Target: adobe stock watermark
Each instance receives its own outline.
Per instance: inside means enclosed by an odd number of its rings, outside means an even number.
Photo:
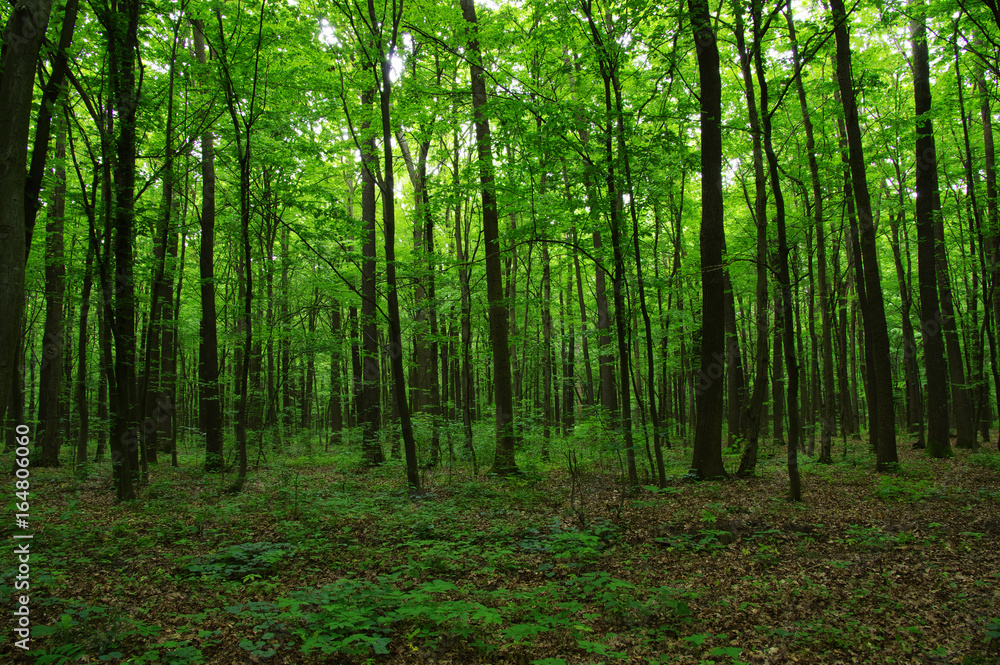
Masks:
[[[14,553],[17,560],[17,573],[14,578],[14,591],[25,592],[30,591],[30,544],[33,534],[28,533],[30,514],[30,504],[29,500],[30,484],[29,458],[30,454],[30,427],[22,424],[15,427],[15,493],[15,525],[18,530],[12,535],[15,542]],[[31,622],[30,617],[30,597],[26,592],[15,598],[14,623],[15,646],[25,651],[29,650]]]
[[[169,418],[177,411],[177,407],[169,396],[161,394],[157,399],[156,405],[150,415],[143,419],[138,426],[130,428],[120,436],[121,448],[111,451],[112,465],[120,464],[126,454],[131,455],[137,453],[140,448],[140,436],[147,438],[168,422]]]
[[[716,352],[712,357],[711,362],[705,367],[700,369],[697,375],[695,386],[695,394],[700,395],[707,391],[714,383],[722,378],[725,374],[727,364],[733,359],[739,355],[738,342],[734,339],[730,339],[727,344],[727,349],[725,353]]]
[[[16,16],[12,17],[8,24],[10,28],[6,35],[8,42],[19,46],[36,39],[45,34],[48,25],[51,6],[51,3],[39,3],[44,9],[36,14],[31,11],[29,7],[23,4],[15,5]]]

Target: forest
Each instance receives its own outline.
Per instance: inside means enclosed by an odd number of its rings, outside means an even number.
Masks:
[[[504,663],[534,665],[585,663],[1000,663],[1000,216],[993,128],[1000,104],[1000,9],[996,0],[478,0],[9,0],[0,9],[0,416],[9,501],[0,589],[9,601],[0,657],[13,663]]]

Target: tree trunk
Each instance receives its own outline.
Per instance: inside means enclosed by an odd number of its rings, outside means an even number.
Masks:
[[[932,103],[929,76],[929,63],[925,20],[922,15],[926,8],[923,0],[917,0],[910,4],[917,12],[911,20],[911,32],[913,56],[915,113],[917,117],[916,132],[916,222],[918,237],[918,280],[920,296],[925,372],[928,395],[927,418],[928,422],[927,451],[933,457],[946,457],[951,456],[947,386],[947,368],[942,337],[942,312],[939,308],[939,287],[944,297],[947,275],[935,274],[943,268],[943,259],[936,250],[935,228],[939,225],[934,219],[941,216],[938,194],[938,184],[933,126],[929,114]],[[956,418],[970,415],[960,410],[956,399]],[[956,372],[952,371],[952,396],[956,397],[955,382]],[[966,427],[975,428],[971,421],[965,426],[958,424],[961,432]],[[963,374],[959,356],[957,373]],[[949,353],[948,361],[954,364],[956,359]],[[950,288],[945,299],[950,299]]]
[[[376,218],[375,171],[377,167],[376,146],[374,133],[370,131],[370,121],[366,119],[361,124],[362,194],[362,217],[364,228],[364,237],[362,249],[361,290],[362,300],[360,318],[362,343],[361,348],[362,367],[358,406],[358,419],[362,427],[362,456],[367,466],[381,465],[385,460],[379,438],[381,411],[379,395],[380,383],[378,332],[376,317],[377,313],[376,250]],[[371,114],[375,91],[367,90],[362,93],[361,102]]]
[[[901,258],[899,231],[900,220],[906,223],[902,211],[898,222],[890,219],[894,259],[900,291],[903,340],[904,345],[903,354],[907,408],[907,423],[910,434],[915,438],[914,448],[925,448],[923,421],[923,408],[922,391],[917,360],[917,346],[910,314],[912,307],[909,282]],[[899,196],[903,196],[901,187]]]
[[[65,265],[63,232],[65,211],[66,173],[63,164],[65,157],[65,132],[61,130],[57,136],[55,157],[57,161],[52,206],[47,215],[45,265],[45,315],[40,380],[40,425],[38,435],[43,453],[38,466],[55,467],[60,466],[59,453],[64,434],[61,430],[61,393],[63,374],[63,351],[65,347],[65,338],[62,324],[66,269]]]
[[[719,50],[712,24],[707,0],[689,0],[700,76],[700,98],[702,205],[700,245],[701,252],[702,306],[701,363],[697,381],[697,416],[692,465],[692,471],[700,480],[727,476],[721,453],[721,425],[724,419],[723,405],[724,385],[722,378],[725,358],[723,252],[724,238],[722,181],[721,90]]]
[[[790,250],[787,240],[784,202],[779,175],[778,162],[772,141],[771,113],[769,107],[768,87],[760,50],[756,49],[754,56],[755,67],[760,91],[761,116],[763,135],[763,146],[769,168],[770,182],[774,199],[775,219],[778,237],[778,253],[777,257],[780,289],[782,296],[781,308],[783,325],[782,336],[783,347],[788,376],[787,397],[789,421],[787,451],[787,467],[790,483],[789,496],[792,501],[801,501],[802,496],[797,457],[800,436],[799,417],[799,373],[794,341],[796,312],[792,304],[792,289],[788,258]],[[759,24],[760,14],[754,13],[755,42],[764,36]]]
[[[398,412],[406,460],[407,482],[411,493],[419,494],[421,489],[415,441],[408,404],[397,287],[395,251],[395,213],[392,133],[390,112],[391,108],[391,93],[390,60],[393,56],[400,16],[395,5],[392,9],[393,13],[390,17],[383,15],[381,24],[375,11],[374,0],[368,0],[368,12],[372,30],[377,25],[385,26],[386,19],[391,19],[392,36],[386,53],[383,43],[378,43],[379,63],[371,63],[378,66],[378,80],[381,85],[379,93],[382,125],[383,173],[381,182],[388,314],[389,340],[389,357],[394,388],[395,408]],[[381,28],[378,35],[371,36],[381,39]]]
[[[990,231],[986,241],[989,248],[988,255],[991,267],[990,280],[992,287],[992,296],[990,304],[994,318],[994,331],[1000,331],[1000,211],[998,211],[998,195],[995,160],[995,146],[992,128],[992,117],[990,105],[990,93],[985,76],[981,72],[977,79],[977,86],[980,97],[980,117],[982,125],[984,152],[984,163],[986,190],[987,221],[986,226]],[[1000,372],[995,361],[993,362],[995,393],[998,415],[1000,415]],[[1000,435],[996,446],[1000,451]]]
[[[801,74],[795,77],[805,133],[809,164],[816,242],[819,301],[822,329],[820,356],[822,360],[822,387],[815,397],[820,403],[820,418],[821,434],[819,463],[832,463],[832,439],[836,432],[836,392],[834,372],[832,328],[832,292],[828,280],[823,192],[820,179],[813,127]],[[791,1],[786,1],[786,14],[794,65],[798,70],[801,66],[794,25]]]
[[[202,209],[200,219],[200,254],[201,310],[198,373],[200,422],[206,437],[206,450],[205,471],[209,473],[222,472],[224,464],[222,426],[222,415],[219,380],[219,363],[214,263],[215,212],[215,197],[214,136],[207,126],[201,138]],[[207,64],[203,27],[200,21],[192,20],[193,34],[196,57],[200,64]]]
[[[754,357],[754,382],[745,413],[741,415],[746,445],[737,474],[740,478],[755,474],[760,435],[764,425],[768,382],[769,346],[767,259],[766,179],[764,174],[759,115],[752,73],[752,54],[746,50],[744,32],[742,0],[736,0],[734,4],[735,32],[746,94],[746,103],[751,131],[755,193],[753,214],[756,231],[756,272],[755,307],[756,347]],[[756,35],[752,45],[754,51],[760,48]],[[732,314],[735,318],[735,305]]]
[[[27,254],[24,199],[27,167],[25,147],[28,142],[35,78],[35,70],[51,7],[51,0],[20,0],[11,6],[3,42],[4,46],[0,59],[0,115],[4,120],[0,125],[0,242],[0,317],[5,323],[0,329],[0,423],[9,411],[13,415],[17,408],[13,403],[24,301],[25,261]]]
[[[331,350],[330,373],[329,423],[333,441],[339,443],[344,423],[342,404],[342,360],[343,338],[341,305],[339,301],[333,300],[330,307],[331,321],[331,335],[334,345]]]
[[[471,26],[467,48],[470,62],[473,104],[482,199],[483,232],[486,249],[486,272],[489,309],[490,336],[492,345],[496,411],[496,453],[491,472],[500,475],[510,475],[518,472],[514,454],[513,420],[513,402],[511,389],[510,358],[508,343],[508,311],[503,297],[502,266],[500,253],[498,213],[495,195],[495,185],[489,122],[484,109],[487,99],[485,79],[478,39],[478,28],[474,0],[461,0],[463,16]]]
[[[90,428],[90,417],[87,392],[88,344],[88,320],[90,308],[90,299],[93,281],[93,267],[94,249],[92,244],[88,242],[86,253],[80,308],[80,322],[78,348],[79,365],[75,387],[75,398],[80,424],[77,443],[75,461],[75,467],[78,473],[83,469],[87,462],[87,447],[89,442]]]
[[[844,110],[853,188],[860,222],[860,241],[864,267],[867,304],[863,311],[866,338],[870,340],[875,375],[874,380],[877,403],[873,405],[872,416],[876,454],[876,471],[889,472],[898,466],[896,445],[890,350],[883,297],[878,267],[874,220],[871,207],[857,106],[851,76],[851,56],[847,25],[847,15],[842,0],[831,0],[832,14],[836,29],[838,79]]]

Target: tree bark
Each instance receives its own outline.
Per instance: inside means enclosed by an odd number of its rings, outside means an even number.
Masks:
[[[51,9],[51,0],[20,0],[12,5],[4,37],[4,46],[0,63],[0,117],[3,121],[0,125],[0,319],[6,322],[0,329],[0,422],[4,421],[9,409],[12,416],[18,409],[13,404],[24,301],[25,260],[27,253],[24,203],[27,165],[25,147],[28,143],[36,65]],[[14,435],[8,432],[4,438]]]
[[[375,180],[374,174],[377,167],[376,146],[374,133],[370,131],[370,120],[366,119],[361,124],[362,196],[362,215],[364,234],[362,249],[361,291],[362,299],[360,316],[361,334],[361,355],[362,365],[358,405],[358,419],[362,427],[362,456],[368,466],[375,466],[384,463],[385,459],[379,438],[381,423],[379,350],[377,321],[376,242],[377,238]],[[368,107],[367,115],[373,112],[374,89],[362,92],[361,101],[363,107]]]
[[[819,463],[832,463],[832,439],[836,432],[836,392],[834,372],[832,328],[833,330],[831,288],[828,282],[828,273],[826,247],[826,231],[824,219],[824,201],[816,152],[813,126],[801,75],[795,77],[806,140],[813,200],[813,212],[816,240],[818,284],[822,331],[820,356],[822,360],[822,388],[815,398],[820,401],[820,415],[821,435]],[[786,1],[786,14],[794,66],[800,69],[800,59],[795,32],[791,1]]]
[[[462,15],[470,26],[470,34],[467,46],[470,62],[474,116],[482,200],[483,232],[486,249],[486,270],[491,344],[492,348],[496,411],[496,453],[491,472],[500,475],[519,473],[514,456],[513,413],[508,336],[508,309],[503,297],[502,268],[500,252],[498,215],[496,199],[489,119],[486,115],[487,94],[478,37],[478,27],[474,0],[461,0]]]
[[[696,45],[700,80],[701,169],[702,179],[702,207],[700,241],[702,286],[702,313],[701,364],[697,380],[697,419],[691,472],[700,479],[710,479],[727,476],[721,454],[721,424],[724,419],[723,405],[724,385],[722,378],[725,355],[723,253],[724,237],[722,183],[721,84],[719,49],[712,27],[707,0],[688,0]]]
[[[201,288],[201,316],[199,333],[199,356],[198,367],[199,407],[201,427],[206,437],[205,471],[209,473],[221,472],[224,464],[219,377],[219,364],[214,262],[215,210],[215,196],[214,137],[210,128],[206,127],[201,136],[202,209],[200,219],[201,238],[199,264]],[[207,63],[205,49],[203,24],[199,21],[192,20],[196,59],[203,65]]]
[[[759,116],[752,73],[752,55],[745,46],[742,0],[736,0],[734,4],[735,32],[745,88],[746,105],[751,132],[755,198],[752,212],[756,229],[756,262],[755,313],[756,345],[754,357],[754,380],[749,400],[745,406],[745,411],[741,416],[743,434],[746,438],[746,445],[737,474],[741,477],[752,476],[756,470],[760,434],[764,424],[768,380],[769,348],[767,252],[766,181],[764,170]],[[760,47],[755,35],[752,46],[754,52]],[[732,314],[735,318],[735,305]]]
[[[368,13],[371,27],[381,26],[379,33],[371,35],[379,39],[378,51],[379,63],[371,63],[378,68],[378,80],[381,85],[379,92],[382,125],[383,173],[381,182],[388,314],[389,340],[389,358],[394,389],[395,407],[398,412],[406,461],[407,481],[411,494],[420,494],[421,488],[415,441],[408,404],[397,287],[395,249],[395,211],[391,113],[391,93],[390,60],[393,56],[400,18],[397,5],[392,5],[392,16],[382,16],[380,22],[375,10],[374,0],[368,0]],[[389,26],[392,31],[387,52],[382,41],[382,31]]]
[[[65,168],[62,164],[65,157],[65,131],[60,131],[57,136],[55,157],[58,161],[55,172],[52,206],[47,215],[45,247],[45,317],[40,378],[40,425],[38,435],[42,450],[39,466],[56,467],[60,466],[59,453],[64,434],[61,430],[61,393],[63,374],[63,352],[66,342],[62,323],[66,273],[63,234],[65,210],[66,180]]]
[[[114,363],[115,382],[111,392],[111,452],[117,497],[120,502],[136,498],[134,475],[138,472],[140,445],[137,429],[136,342],[135,330],[134,261],[135,220],[134,199],[137,146],[136,118],[139,94],[136,78],[140,0],[124,0],[114,12],[104,12],[99,17],[107,33],[113,96],[116,101],[115,114],[117,120],[116,161],[114,168],[114,241],[113,248],[115,268],[113,303],[113,318],[110,323],[115,344]]]
[[[895,433],[895,425],[890,352],[883,297],[876,252],[875,229],[868,188],[860,125],[851,72],[851,55],[847,25],[847,16],[843,0],[831,0],[837,47],[837,68],[840,73],[839,84],[844,110],[853,188],[860,222],[860,241],[865,273],[867,304],[863,311],[866,338],[870,340],[874,370],[874,380],[877,404],[873,405],[872,415],[876,425],[872,434],[876,444],[876,471],[889,473],[898,466]]]
[[[939,306],[939,287],[943,296],[947,277],[936,273],[942,269],[942,259],[936,249],[935,229],[938,225],[934,219],[941,215],[938,194],[938,183],[933,125],[929,115],[932,103],[929,76],[929,64],[925,20],[922,13],[926,10],[923,0],[917,0],[910,4],[917,13],[911,20],[911,31],[914,78],[914,92],[916,121],[916,222],[918,238],[918,280],[920,297],[925,371],[928,399],[927,415],[928,429],[926,445],[929,455],[939,458],[950,456],[948,397],[946,389],[948,377],[942,337],[942,312]],[[955,401],[956,418],[970,415],[959,409],[959,402]],[[955,358],[949,353],[948,361],[954,364]],[[962,374],[960,357],[957,373]],[[967,427],[972,427],[974,436],[974,424],[970,420]],[[952,396],[956,395],[954,382]],[[956,378],[953,369],[952,382]]]

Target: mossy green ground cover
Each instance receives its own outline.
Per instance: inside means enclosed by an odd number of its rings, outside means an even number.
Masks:
[[[877,477],[864,442],[854,440],[834,465],[824,466],[803,458],[804,502],[787,503],[783,448],[765,448],[757,479],[694,484],[684,478],[691,450],[677,447],[667,452],[671,480],[664,490],[648,487],[632,494],[620,485],[618,452],[585,430],[552,449],[553,463],[539,464],[530,445],[518,459],[526,474],[506,479],[473,475],[470,462],[452,462],[424,473],[426,497],[409,499],[398,460],[365,472],[347,445],[309,456],[274,455],[252,472],[243,495],[224,493],[231,479],[203,474],[196,455],[182,455],[180,469],[158,465],[141,501],[116,506],[107,471],[75,479],[69,470],[32,470],[31,651],[13,648],[13,629],[0,632],[0,659],[12,663],[526,663],[1000,663],[1000,454],[958,451],[952,460],[931,460],[901,445],[901,472]],[[564,456],[568,444],[576,448],[582,472],[571,479]],[[0,584],[11,599],[15,561],[8,554]]]

